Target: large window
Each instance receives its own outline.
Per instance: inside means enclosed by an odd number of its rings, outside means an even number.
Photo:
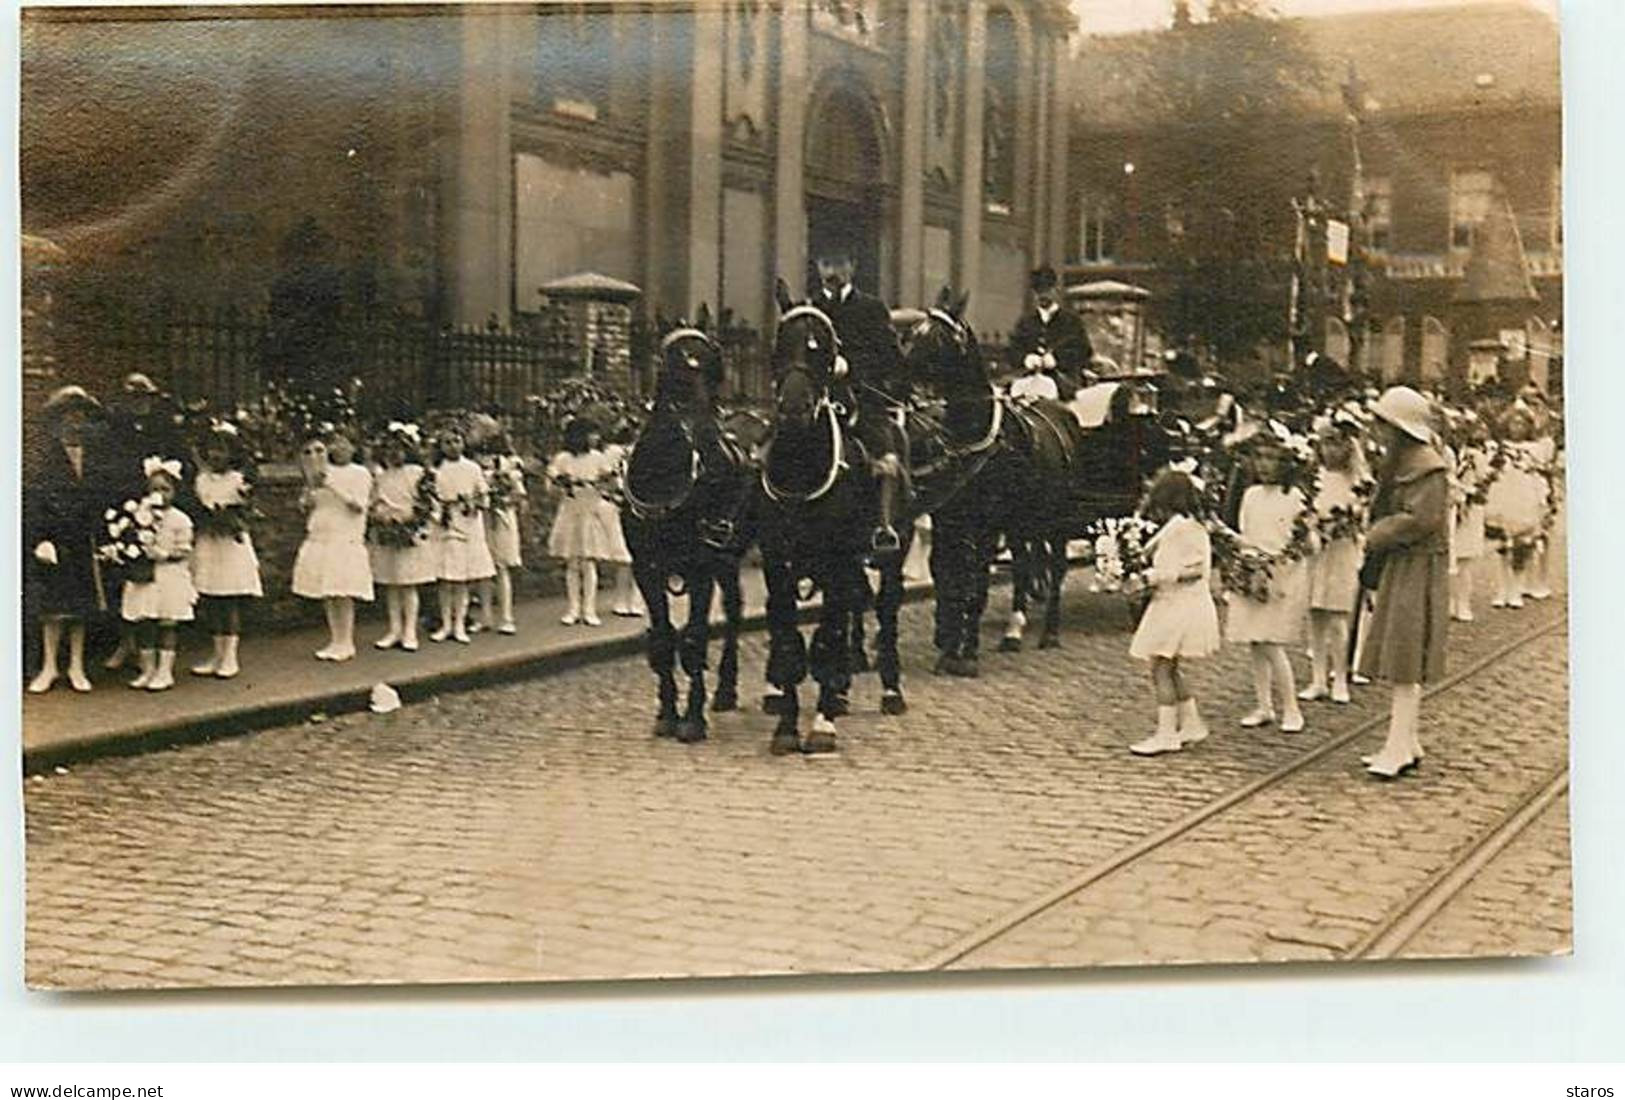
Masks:
[[[1455,170],[1451,175],[1450,188],[1451,247],[1455,250],[1467,250],[1472,247],[1477,227],[1483,223],[1489,215],[1494,189],[1494,178],[1489,171],[1477,169]]]
[[[1392,244],[1393,205],[1392,181],[1387,177],[1369,177],[1364,180],[1365,202],[1364,210],[1370,247],[1375,251],[1386,252]]]
[[[1114,259],[1117,251],[1119,230],[1115,203],[1108,200],[1086,198],[1082,205],[1080,214],[1078,259],[1083,262],[1102,262]]]

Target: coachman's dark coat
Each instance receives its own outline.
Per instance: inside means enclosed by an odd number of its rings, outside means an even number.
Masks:
[[[812,302],[830,317],[849,367],[848,382],[859,411],[858,432],[866,447],[876,456],[897,447],[897,436],[887,416],[887,397],[899,401],[906,400],[908,393],[901,352],[888,308],[881,300],[862,291],[854,286],[844,298],[821,289]]]
[[[1431,683],[1441,678],[1445,671],[1448,624],[1448,474],[1443,457],[1432,446],[1409,447],[1392,469],[1384,472],[1372,510],[1372,524],[1366,537],[1366,555],[1381,555],[1383,562],[1375,609],[1367,625],[1359,672],[1397,684]]]
[[[1092,346],[1082,319],[1064,306],[1059,306],[1046,323],[1034,307],[1021,317],[1011,335],[1008,350],[1008,362],[1012,369],[1022,371],[1026,355],[1046,348],[1054,357],[1063,399],[1082,384],[1083,372],[1089,365],[1093,355]]]

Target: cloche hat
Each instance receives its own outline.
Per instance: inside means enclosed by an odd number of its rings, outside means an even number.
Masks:
[[[1436,438],[1431,425],[1433,417],[1432,407],[1426,398],[1415,390],[1405,386],[1394,386],[1385,391],[1378,399],[1372,409],[1374,415],[1419,442],[1432,443]]]

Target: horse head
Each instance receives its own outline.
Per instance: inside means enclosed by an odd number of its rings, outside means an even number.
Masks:
[[[988,383],[986,365],[973,329],[963,318],[969,294],[956,295],[946,285],[940,291],[934,304],[904,337],[904,355],[906,371],[909,377],[926,382],[946,391],[970,388],[985,388]]]
[[[660,358],[655,405],[657,410],[671,412],[686,416],[709,413],[721,391],[725,376],[725,365],[721,345],[710,335],[711,319],[708,306],[702,303],[692,321],[680,319],[666,327],[659,345]]]
[[[787,285],[781,278],[774,289],[779,311],[772,356],[777,421],[810,424],[828,400],[831,386],[845,374],[847,369],[833,320],[812,301],[794,302]]]

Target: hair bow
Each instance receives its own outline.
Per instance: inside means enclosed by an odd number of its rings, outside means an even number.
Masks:
[[[419,441],[420,435],[420,428],[414,423],[395,421],[389,421],[386,430],[387,434],[400,436],[408,439],[415,443]]]
[[[211,431],[235,437],[239,435],[239,429],[237,425],[231,421],[219,418],[213,418],[211,421]]]
[[[1179,461],[1171,462],[1169,468],[1184,475],[1190,482],[1195,490],[1200,493],[1205,491],[1205,482],[1198,475],[1199,463],[1195,457],[1188,457]]]
[[[156,474],[161,472],[178,481],[182,472],[182,463],[176,459],[164,459],[156,455],[144,458],[142,466],[144,476],[150,478]]]

